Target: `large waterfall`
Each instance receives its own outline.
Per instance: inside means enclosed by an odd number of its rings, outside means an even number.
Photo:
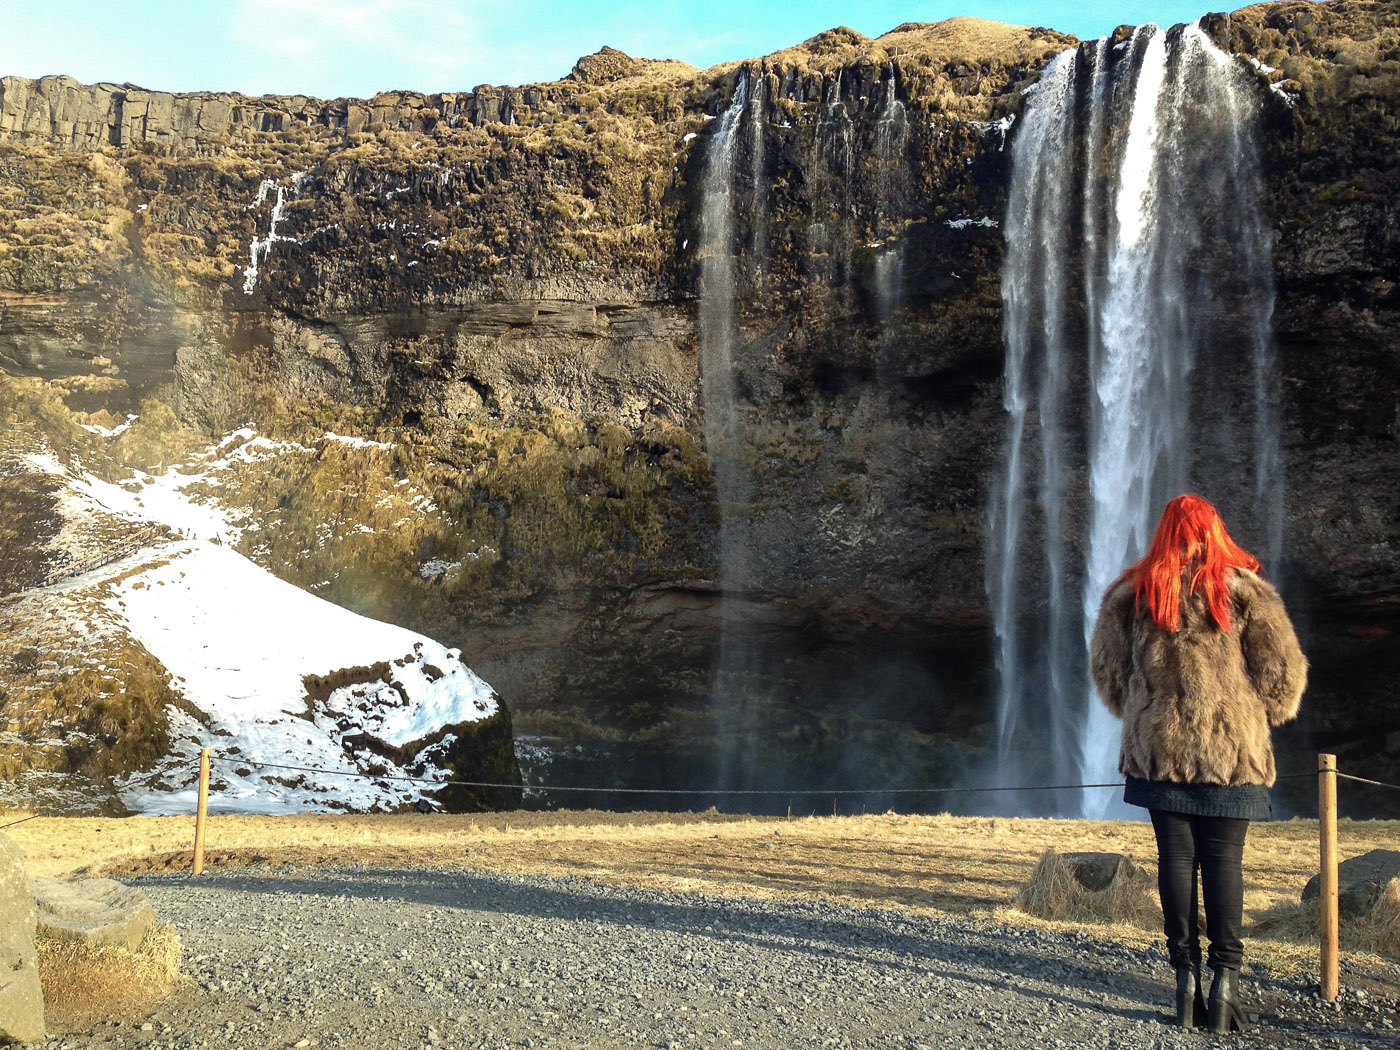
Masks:
[[[1005,403],[1010,425],[1003,476],[995,483],[989,520],[987,579],[999,646],[998,773],[1001,783],[1099,784],[1116,781],[1119,725],[1096,700],[1087,676],[1086,649],[1100,597],[1108,584],[1144,551],[1163,504],[1178,492],[1195,490],[1243,516],[1239,529],[1268,566],[1277,563],[1282,527],[1276,384],[1270,335],[1273,292],[1269,234],[1263,218],[1257,136],[1258,90],[1249,73],[1193,25],[1169,32],[1147,24],[1114,48],[1104,39],[1058,55],[1035,87],[1014,144],[1002,288],[1005,311]],[[1049,811],[1097,818],[1116,812],[1118,794],[1110,789],[1060,792]]]

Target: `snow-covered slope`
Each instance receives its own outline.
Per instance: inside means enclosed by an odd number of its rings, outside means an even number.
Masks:
[[[312,808],[366,809],[398,805],[419,795],[415,787],[386,778],[409,776],[447,779],[424,753],[407,770],[366,748],[360,738],[367,734],[395,748],[420,740],[443,727],[495,715],[499,703],[492,690],[461,662],[459,653],[407,630],[356,615],[279,580],[228,548],[194,540],[167,545],[156,563],[123,579],[106,605],[171,673],[177,689],[204,718],[172,710],[173,765],[191,769],[201,746],[213,747],[219,788],[211,797],[211,809],[245,812],[301,811]],[[138,812],[190,812],[192,787],[175,791],[141,787],[126,791],[125,804]],[[330,677],[336,674],[366,680],[334,688],[323,701],[308,696],[307,676]],[[383,769],[380,780],[256,767],[257,762],[349,773]]]
[[[140,771],[117,785],[122,802],[137,813],[190,813],[194,807],[199,749],[210,747],[214,758],[210,807],[212,811],[274,813],[314,810],[395,808],[418,801],[433,785],[411,783],[409,777],[441,782],[451,777],[442,764],[454,741],[443,729],[494,717],[500,700],[462,661],[459,652],[405,629],[359,616],[278,579],[229,547],[233,517],[218,506],[188,500],[181,490],[197,478],[173,473],[121,487],[66,471],[52,459],[34,456],[33,468],[62,477],[66,488],[61,503],[66,520],[82,522],[104,513],[136,524],[161,523],[184,534],[171,538],[152,537],[139,550],[51,588],[54,592],[99,594],[102,630],[124,632],[144,646],[168,671],[184,706],[170,708],[171,750],[154,768]]]

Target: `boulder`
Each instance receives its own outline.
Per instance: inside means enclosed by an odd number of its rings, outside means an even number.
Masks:
[[[32,1042],[45,1037],[43,1001],[35,942],[36,914],[29,890],[23,855],[8,837],[0,832],[0,1044]]]
[[[1391,880],[1400,878],[1400,851],[1377,849],[1339,863],[1338,872],[1339,901],[1338,906],[1339,915],[1346,918],[1361,918],[1369,915],[1377,900]],[[1315,875],[1306,883],[1301,900],[1306,901],[1318,899],[1320,895],[1320,876]]]
[[[156,917],[148,897],[143,891],[125,886],[113,880],[99,878],[67,881],[35,876],[30,883],[39,929],[49,936],[69,939],[96,946],[114,945],[134,950],[156,924]]]
[[[1140,877],[1140,870],[1132,860],[1123,854],[1103,852],[1073,852],[1060,855],[1078,884],[1088,891],[1099,892],[1106,890],[1119,879],[1131,880]]]
[[[1127,856],[1115,853],[1083,852],[1060,854],[1047,850],[1018,896],[1014,905],[1029,914],[1056,921],[1127,923],[1150,929],[1160,924],[1160,910],[1155,900],[1154,879]]]

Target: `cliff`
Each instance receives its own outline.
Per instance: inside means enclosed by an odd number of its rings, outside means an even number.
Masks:
[[[219,496],[270,527],[246,548],[262,565],[335,601],[457,644],[515,710],[517,730],[613,753],[617,776],[713,783],[716,736],[735,754],[760,738],[774,783],[903,780],[946,782],[974,771],[987,746],[992,645],[985,587],[985,512],[1005,437],[1000,269],[1010,154],[1028,87],[1071,36],[956,18],[901,27],[875,40],[838,28],[774,55],[702,70],[602,51],[558,83],[347,100],[171,94],[57,78],[0,80],[0,367],[36,379],[83,423],[140,411],[142,422],[109,445],[64,431],[81,457],[146,466],[176,462],[181,449],[249,422],[274,437],[343,429],[393,444],[392,474],[432,495],[410,524],[367,543],[357,528],[383,493],[312,460],[249,476]],[[1257,70],[1278,298],[1274,321],[1284,385],[1287,597],[1298,610],[1315,664],[1313,702],[1295,745],[1349,747],[1381,727],[1400,733],[1400,710],[1376,684],[1394,666],[1400,418],[1396,361],[1400,3],[1267,3],[1205,20],[1214,40]],[[707,440],[700,354],[707,232],[703,208],[717,132],[741,91],[753,101],[736,144],[734,378],[747,493],[742,506],[722,506]],[[753,641],[737,690],[755,698],[741,723],[716,726],[713,698],[726,621]],[[743,520],[749,568],[741,588],[724,579],[722,524]],[[1249,517],[1249,491],[1226,484],[1218,501],[1231,521]]]

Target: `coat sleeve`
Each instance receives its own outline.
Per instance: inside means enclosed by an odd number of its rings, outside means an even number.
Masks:
[[[1256,692],[1264,706],[1270,725],[1279,725],[1296,717],[1306,684],[1308,665],[1282,601],[1273,586],[1251,573],[1241,572],[1240,590],[1245,612],[1240,641],[1247,672]]]
[[[1127,689],[1132,667],[1132,626],[1135,610],[1134,588],[1121,578],[1108,588],[1102,600],[1090,644],[1090,671],[1099,696],[1114,716],[1122,717],[1127,697]]]

